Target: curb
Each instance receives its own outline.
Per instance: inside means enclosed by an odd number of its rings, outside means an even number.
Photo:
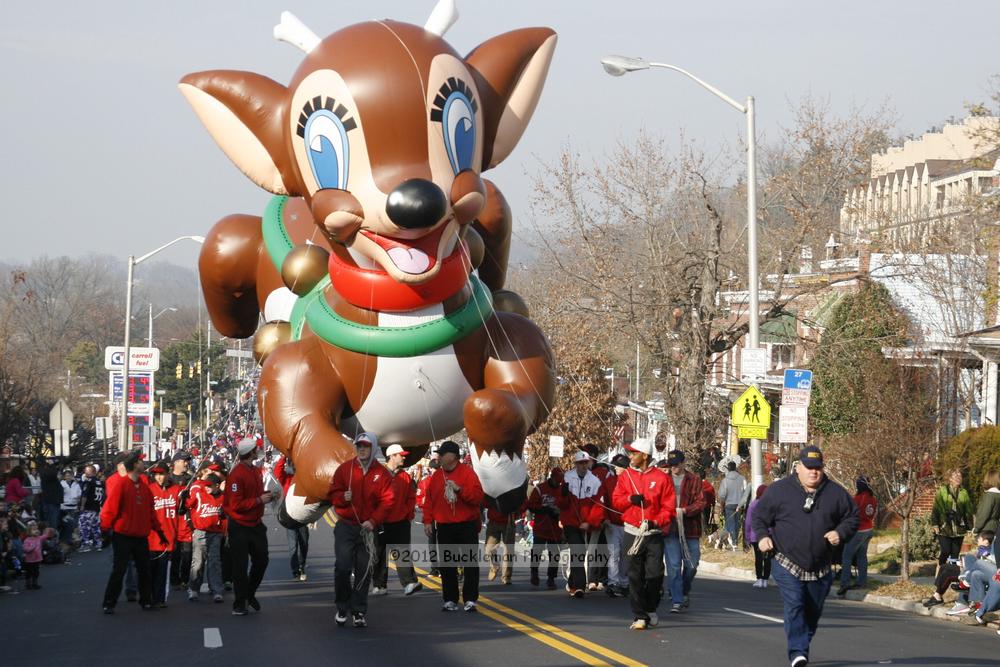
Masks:
[[[849,590],[842,599],[890,608],[897,610],[948,621],[961,623],[970,617],[966,615],[948,616],[946,610],[943,605],[927,608],[920,602],[909,601],[859,590]],[[727,566],[702,560],[698,566],[698,570],[738,580],[753,581],[756,577],[753,571],[731,566]],[[996,621],[988,621],[983,627],[1000,629],[1000,624]],[[976,625],[969,627],[981,627]]]

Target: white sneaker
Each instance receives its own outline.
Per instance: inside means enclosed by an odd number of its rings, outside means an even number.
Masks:
[[[754,582],[753,587],[756,588],[762,588],[762,583],[764,582],[760,579],[758,579]]]
[[[449,601],[442,604],[442,611],[447,612],[451,612],[458,611],[460,608],[456,602]]]
[[[955,605],[945,613],[950,616],[954,615],[958,615],[967,613],[970,609],[970,604],[960,601],[955,603]]]
[[[307,576],[304,572],[299,575],[299,580],[300,582],[304,582],[307,581]]]
[[[464,607],[464,611],[469,612],[477,612],[477,601],[466,601]]]
[[[654,627],[658,625],[659,621],[657,613],[651,612],[649,615],[649,619],[647,623],[648,627]]]
[[[373,587],[371,594],[373,596],[383,596],[387,595],[387,588]]]
[[[629,627],[630,630],[645,630],[647,627],[647,620],[639,618],[641,619],[635,619]]]
[[[404,591],[404,595],[408,596],[422,589],[423,587],[421,583],[417,582],[413,582],[405,586]]]
[[[768,588],[768,580],[766,579],[765,578],[762,582],[761,588]]]

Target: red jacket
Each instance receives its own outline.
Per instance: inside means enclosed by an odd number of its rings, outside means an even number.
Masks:
[[[420,480],[417,484],[416,493],[416,506],[423,510],[426,499],[427,488],[428,488],[432,475],[428,475]]]
[[[286,472],[285,468],[287,459],[287,457],[282,456],[275,465],[273,471],[273,475],[281,485],[284,493],[287,494],[293,479],[294,475]]]
[[[702,511],[706,508],[702,480],[690,470],[686,470],[681,485],[681,497],[678,503],[675,490],[675,501],[684,511],[684,533],[686,538],[700,538],[702,531]],[[676,521],[670,530],[671,534],[676,534]],[[672,483],[672,476],[668,473]]]
[[[644,518],[653,521],[666,533],[675,515],[675,495],[673,482],[669,475],[656,467],[650,466],[644,472],[633,468],[628,468],[619,475],[613,496],[613,508],[623,512],[623,522],[637,528]],[[629,498],[633,495],[642,495],[645,502],[642,507],[633,504]]]
[[[484,493],[480,481],[470,465],[459,463],[450,473],[441,468],[435,471],[429,481],[424,507],[424,524],[434,521],[440,524],[456,523],[482,520],[480,510],[484,497]],[[460,487],[454,507],[445,498],[445,482],[451,480]]]
[[[712,508],[715,506],[716,498],[716,493],[715,489],[711,483],[703,479],[702,484],[704,502],[706,508]]]
[[[570,527],[579,528],[582,523],[588,523],[588,531],[597,530],[604,519],[604,509],[601,503],[602,495],[601,480],[590,472],[581,480],[574,469],[565,475],[565,480],[556,499],[561,511],[560,519],[564,527]],[[582,485],[579,492],[583,495],[580,497],[570,490],[570,485]]]
[[[552,487],[547,480],[534,488],[527,501],[527,507],[533,514],[533,532],[535,539],[543,539],[553,541],[561,541],[563,534],[559,521],[559,512],[556,498],[561,493],[559,485]]]
[[[409,474],[401,468],[395,473],[389,472],[393,498],[391,507],[385,518],[385,523],[395,523],[403,521],[412,521],[415,515],[416,499],[416,485]]]
[[[874,495],[868,491],[862,491],[854,496],[854,502],[858,509],[859,522],[858,527],[858,531],[863,531],[872,530],[874,526],[874,522],[877,515],[878,506],[878,502]]]
[[[391,473],[378,461],[372,460],[367,471],[363,469],[358,459],[355,457],[339,465],[333,476],[329,494],[329,498],[340,520],[353,524],[360,524],[366,521],[370,521],[377,526],[385,522],[386,518],[393,506],[393,490]],[[345,492],[351,491],[351,500],[345,499]]]
[[[176,542],[179,521],[178,510],[180,487],[171,483],[165,488],[154,482],[149,487],[153,500],[154,510],[163,533],[167,540],[164,542],[156,531],[150,531],[148,535],[148,542],[149,550],[158,552],[165,551],[172,551]]]
[[[198,487],[192,493],[188,502],[191,519],[195,529],[207,532],[223,532],[223,494],[213,495],[203,485]]]
[[[223,506],[225,514],[236,523],[251,527],[258,525],[261,521],[265,508],[259,497],[264,493],[263,481],[261,475],[255,467],[241,461],[231,470],[226,480]]]
[[[105,531],[113,530],[117,534],[146,539],[151,531],[161,529],[153,504],[153,497],[148,485],[141,482],[133,482],[129,477],[119,477],[115,482],[106,485],[108,495],[100,514],[101,529]]]
[[[623,525],[622,513],[613,507],[612,497],[618,480],[617,475],[610,471],[602,481],[602,495],[601,502],[603,506],[604,514],[605,518],[608,522],[619,526]]]

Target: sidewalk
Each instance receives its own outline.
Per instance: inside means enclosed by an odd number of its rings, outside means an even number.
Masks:
[[[967,615],[948,616],[946,612],[950,605],[944,604],[929,608],[924,607],[921,601],[912,601],[899,599],[869,591],[852,589],[847,592],[843,599],[871,604],[954,622],[966,622],[971,618]],[[757,578],[752,570],[715,563],[702,559],[698,567],[699,571],[718,575],[737,580],[753,581]],[[985,614],[988,621],[985,627],[1000,629],[1000,615],[996,612]],[[886,582],[895,582],[899,580],[898,576],[874,574],[869,574],[870,579]],[[933,579],[929,577],[911,577],[910,582],[921,585],[933,585]]]

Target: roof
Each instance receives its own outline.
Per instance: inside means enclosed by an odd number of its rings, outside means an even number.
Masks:
[[[794,312],[784,312],[778,317],[767,321],[759,326],[759,337],[761,342],[765,342],[783,344],[795,344],[797,337],[797,319]]]
[[[835,291],[830,293],[813,308],[807,315],[807,319],[810,324],[823,329],[828,328],[833,315],[837,307],[845,297],[847,293],[842,291]]]

